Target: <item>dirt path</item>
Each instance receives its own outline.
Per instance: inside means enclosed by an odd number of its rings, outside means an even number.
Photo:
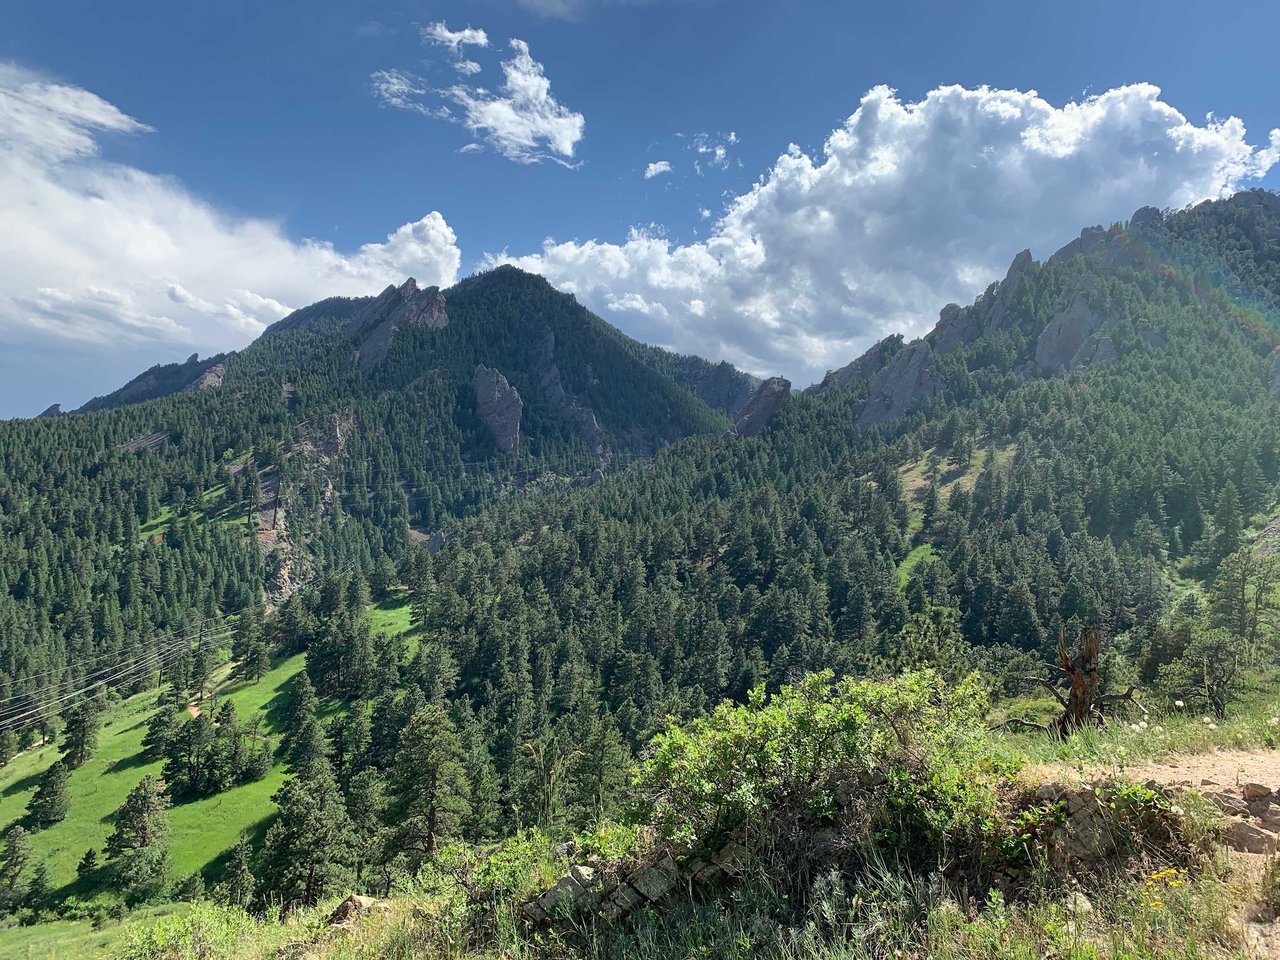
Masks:
[[[1264,870],[1280,849],[1280,750],[1231,750],[1177,756],[1116,770],[1091,769],[1084,772],[1085,780],[1111,778],[1163,787],[1175,796],[1182,791],[1195,791],[1219,807],[1225,822],[1224,842],[1233,874],[1243,890],[1258,890]],[[1280,922],[1247,898],[1241,898],[1235,919],[1249,957],[1280,959]],[[1077,773],[1060,767],[1037,771],[1046,779],[1069,778]]]

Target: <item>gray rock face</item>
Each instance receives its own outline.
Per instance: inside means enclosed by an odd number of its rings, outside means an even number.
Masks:
[[[1113,361],[1118,358],[1118,353],[1111,337],[1103,333],[1094,333],[1087,338],[1073,357],[1070,364],[1071,369],[1087,369]]]
[[[361,371],[368,373],[384,361],[395,334],[404,327],[423,327],[429,329],[441,329],[447,325],[446,299],[437,286],[420,290],[412,276],[399,287],[388,286],[367,309],[352,318],[345,331],[347,337],[360,340],[358,361]]]
[[[1099,226],[1083,228],[1079,237],[1069,242],[1052,255],[1049,262],[1053,262],[1069,259],[1077,254],[1088,256],[1106,246],[1109,238],[1109,231]]]
[[[936,395],[939,387],[933,350],[926,340],[916,340],[904,347],[872,380],[869,396],[858,416],[857,425],[864,428],[897,418],[917,408],[926,400]]]
[[[519,393],[498,370],[479,364],[476,368],[473,379],[478,414],[493,433],[498,448],[504,452],[514,454],[519,452],[520,426],[523,404]]]
[[[46,418],[55,418],[64,414],[59,403],[54,403],[37,416],[37,419]]]
[[[1071,368],[1075,365],[1077,356],[1082,354],[1087,342],[1104,328],[1106,321],[1090,305],[1087,293],[1081,289],[1073,295],[1065,307],[1058,312],[1042,331],[1037,341],[1035,356],[1036,369],[1042,373],[1051,373]],[[1114,346],[1110,349],[1114,356]]]
[[[536,355],[540,369],[539,386],[553,408],[573,425],[575,430],[582,439],[593,457],[608,458],[608,448],[605,435],[592,410],[587,406],[567,393],[563,385],[560,372],[555,361],[555,338],[553,329],[547,327],[537,346]]]
[[[811,392],[819,394],[831,390],[839,390],[869,380],[885,366],[896,352],[902,348],[903,338],[901,334],[895,334],[881,340],[852,362],[843,367],[828,373],[820,384],[810,388]]]
[[[224,364],[219,363],[202,372],[195,380],[184,388],[182,392],[197,392],[203,390],[222,386],[225,380],[226,373]]]
[[[747,403],[739,411],[734,420],[734,433],[741,437],[755,437],[761,433],[789,396],[791,384],[786,378],[774,377],[765,381]]]
[[[926,338],[937,356],[953,351],[963,344],[971,343],[981,337],[995,334],[1013,319],[1016,309],[1015,300],[1030,275],[1034,273],[1035,265],[1029,250],[1024,250],[1015,256],[1003,281],[992,285],[968,308],[948,303],[940,313],[938,323]]]

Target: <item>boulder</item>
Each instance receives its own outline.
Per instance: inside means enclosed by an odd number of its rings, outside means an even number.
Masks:
[[[1248,819],[1233,819],[1228,824],[1224,834],[1224,838],[1228,846],[1237,851],[1258,854],[1274,853],[1278,846],[1276,834],[1264,830],[1258,822]]]
[[[786,378],[774,377],[765,381],[751,398],[739,411],[734,421],[733,432],[740,437],[755,437],[761,433],[789,396],[791,384]]]
[[[1244,783],[1242,789],[1242,793],[1245,801],[1251,803],[1265,799],[1270,798],[1273,792],[1271,788],[1263,784],[1254,782]]]
[[[474,371],[473,384],[478,414],[493,433],[498,448],[505,453],[519,453],[520,427],[523,403],[519,393],[498,370],[479,364]]]

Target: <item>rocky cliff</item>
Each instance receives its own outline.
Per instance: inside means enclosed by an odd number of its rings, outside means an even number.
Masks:
[[[905,340],[901,334],[894,334],[879,341],[860,356],[842,368],[827,373],[822,382],[810,388],[808,392],[819,394],[831,390],[843,389],[871,379],[882,369],[903,346]]]
[[[739,410],[734,422],[734,433],[739,436],[748,438],[758,436],[785,402],[790,394],[791,382],[781,377],[774,377],[765,381],[746,404]]]
[[[345,335],[358,341],[358,365],[363,372],[370,372],[385,360],[392,341],[399,330],[406,327],[420,327],[428,329],[440,329],[446,326],[448,321],[445,297],[436,285],[420,290],[415,279],[410,276],[400,287],[388,286],[369,306],[352,317],[346,326]]]
[[[933,351],[926,340],[917,340],[903,347],[871,380],[869,396],[858,414],[857,423],[859,427],[869,427],[901,416],[917,408],[925,401],[938,393],[939,385]]]
[[[579,400],[569,395],[564,388],[560,372],[555,360],[555,335],[551,327],[546,327],[534,352],[538,370],[538,384],[544,396],[557,413],[571,423],[591,454],[596,457],[606,457],[608,452],[605,435],[593,411]]]
[[[472,384],[475,395],[478,415],[492,432],[497,446],[504,453],[515,454],[519,452],[520,434],[520,424],[523,408],[523,402],[519,393],[498,370],[480,364],[476,367]]]

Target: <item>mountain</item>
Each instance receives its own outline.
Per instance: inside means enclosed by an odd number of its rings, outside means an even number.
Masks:
[[[976,702],[988,695],[1028,720],[1055,702],[1027,700],[1022,682],[1058,658],[1057,641],[1096,627],[1107,640],[1101,676],[1117,695],[1132,685],[1146,707],[1223,717],[1274,680],[1274,537],[1280,462],[1276,348],[1280,332],[1280,197],[1256,191],[1178,211],[1138,210],[1126,224],[1091,228],[1042,263],[1025,253],[971,305],[945,305],[932,332],[912,342],[890,337],[807,392],[634,343],[538,278],[502,267],[441,291],[408,281],[369,298],[328,300],[286,318],[223,363],[222,384],[80,415],[0,423],[0,721],[29,749],[0,780],[13,823],[62,748],[38,743],[64,725],[83,731],[89,693],[111,687],[99,752],[69,774],[70,812],[32,841],[51,864],[52,902],[113,897],[108,873],[75,877],[83,846],[105,842],[114,808],[144,773],[163,779],[182,868],[213,884],[227,877],[241,831],[252,833],[244,858],[263,896],[300,904],[424,872],[441,844],[535,843],[524,827],[556,841],[608,845],[609,817],[630,817],[624,773],[674,721],[699,733],[656,742],[703,745],[662,772],[692,778],[706,805],[667,813],[659,828],[683,837],[680,816],[715,818],[715,795],[747,797],[715,744],[755,722],[725,708],[722,728],[697,724],[723,701],[751,705],[816,671],[880,679],[930,667]],[[316,893],[287,868],[323,844],[327,869]],[[938,698],[910,681],[867,698],[904,697],[926,714]],[[302,829],[314,811],[343,826],[343,842]],[[421,807],[425,764],[443,787],[438,808]],[[412,832],[435,816],[441,836]]]
[[[183,363],[155,365],[112,393],[92,399],[74,412],[83,413],[104,410],[166,396],[183,391],[204,389],[221,385],[227,354],[220,354],[202,361],[197,354],[193,354]]]

